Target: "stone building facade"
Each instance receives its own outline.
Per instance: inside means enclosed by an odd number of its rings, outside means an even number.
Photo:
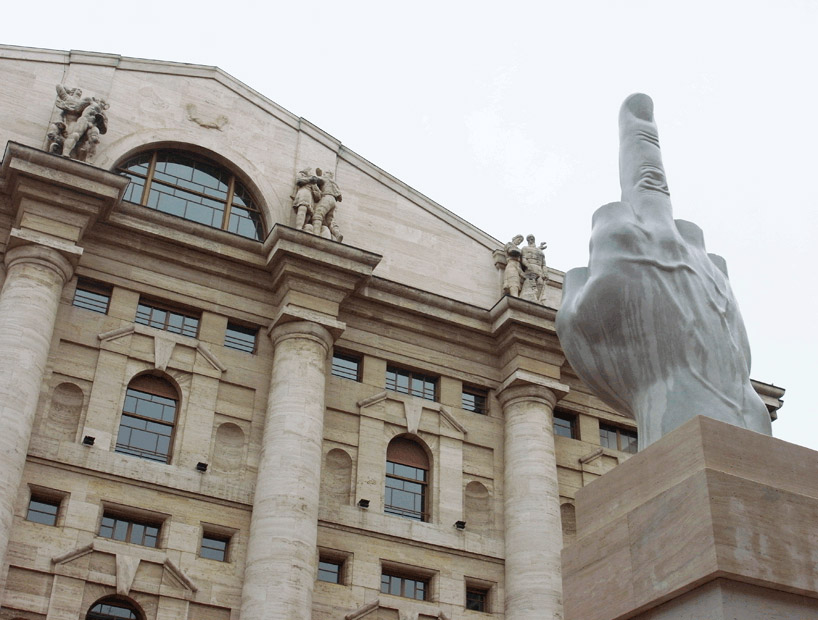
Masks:
[[[349,150],[342,143],[215,68],[126,58],[113,55],[1,47],[0,70],[5,87],[0,127],[0,246],[4,259],[0,316],[0,619],[65,620],[109,618],[223,620],[499,618],[522,620],[561,617],[560,549],[573,535],[575,491],[628,457],[635,445],[635,425],[591,396],[566,364],[553,327],[563,273],[551,268],[528,283],[535,299],[503,294],[511,253],[499,242]],[[784,391],[756,383],[773,416]]]

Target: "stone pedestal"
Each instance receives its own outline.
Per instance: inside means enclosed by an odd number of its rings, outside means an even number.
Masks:
[[[818,518],[818,452],[707,418],[698,416],[577,493],[577,541],[562,552],[566,620],[668,619],[751,620],[818,617],[818,537],[814,531]]]

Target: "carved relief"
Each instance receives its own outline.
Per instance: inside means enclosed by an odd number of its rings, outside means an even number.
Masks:
[[[60,119],[50,125],[47,135],[49,152],[81,161],[87,161],[94,156],[101,134],[107,133],[107,117],[105,113],[109,106],[103,99],[94,97],[83,97],[81,88],[66,88],[58,83],[56,87],[57,94],[56,107],[60,109]]]
[[[548,245],[544,241],[537,246],[535,236],[530,234],[526,238],[527,244],[521,248],[523,236],[518,234],[504,246],[504,257],[496,258],[496,266],[503,268],[503,293],[512,296],[544,304],[546,287],[548,279],[544,251]]]
[[[331,238],[336,241],[342,241],[343,237],[335,220],[337,205],[342,199],[341,191],[334,179],[333,173],[316,168],[314,174],[310,168],[299,171],[292,196],[295,220],[294,227],[319,236]]]

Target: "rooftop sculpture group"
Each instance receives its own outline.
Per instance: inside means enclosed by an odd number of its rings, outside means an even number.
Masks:
[[[556,317],[556,327],[566,358],[582,380],[607,404],[636,418],[640,450],[698,414],[771,435],[770,414],[750,383],[750,349],[744,325],[729,283],[725,259],[706,252],[701,228],[690,222],[674,219],[653,114],[653,101],[643,94],[629,96],[620,110],[620,181],[623,200],[600,207],[593,216],[588,268],[571,269],[565,276],[562,305]]]
[[[333,240],[342,241],[343,237],[338,226],[335,222],[335,214],[337,203],[342,201],[342,197],[339,187],[335,181],[333,173],[316,168],[314,174],[310,168],[299,171],[292,197],[295,214],[295,228],[321,236],[326,228]]]
[[[101,134],[107,133],[107,117],[105,113],[109,106],[104,100],[93,97],[83,97],[81,88],[66,88],[58,83],[56,87],[57,94],[56,107],[60,109],[60,120],[51,123],[47,135],[49,152],[86,162],[94,156]]]
[[[510,242],[505,245],[505,264],[503,276],[503,293],[531,301],[540,302],[544,300],[545,289],[548,279],[544,251],[548,244],[544,242],[537,245],[534,235],[529,234],[526,238],[527,244],[520,249],[519,245],[523,242],[523,235],[516,235]]]

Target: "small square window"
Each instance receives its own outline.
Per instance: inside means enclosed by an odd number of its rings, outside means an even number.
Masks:
[[[107,315],[111,296],[112,286],[83,278],[79,278],[77,284],[72,304],[77,307]]]
[[[332,359],[331,372],[332,375],[338,377],[360,382],[361,378],[361,357],[356,355],[338,352],[334,352]]]
[[[553,426],[555,435],[576,439],[578,439],[577,426],[577,419],[576,415],[566,412],[558,410],[555,410],[553,416]]]
[[[483,415],[487,414],[487,409],[488,395],[487,390],[480,388],[468,386],[464,385],[462,389],[462,396],[461,400],[463,409],[469,411]]]
[[[56,526],[61,501],[52,497],[46,497],[36,494],[32,494],[29,503],[26,518],[29,521],[45,525]]]
[[[485,588],[473,586],[466,586],[466,604],[465,609],[474,611],[487,612],[489,611],[489,590]]]
[[[225,333],[224,346],[236,350],[248,353],[255,353],[258,332],[258,328],[247,327],[232,323],[228,323],[227,328]]]
[[[337,560],[319,559],[318,580],[329,583],[340,584],[341,582],[341,578],[342,562]]]
[[[221,534],[209,533],[205,531],[201,540],[200,557],[217,561],[225,562],[228,561],[228,553],[230,537]]]

